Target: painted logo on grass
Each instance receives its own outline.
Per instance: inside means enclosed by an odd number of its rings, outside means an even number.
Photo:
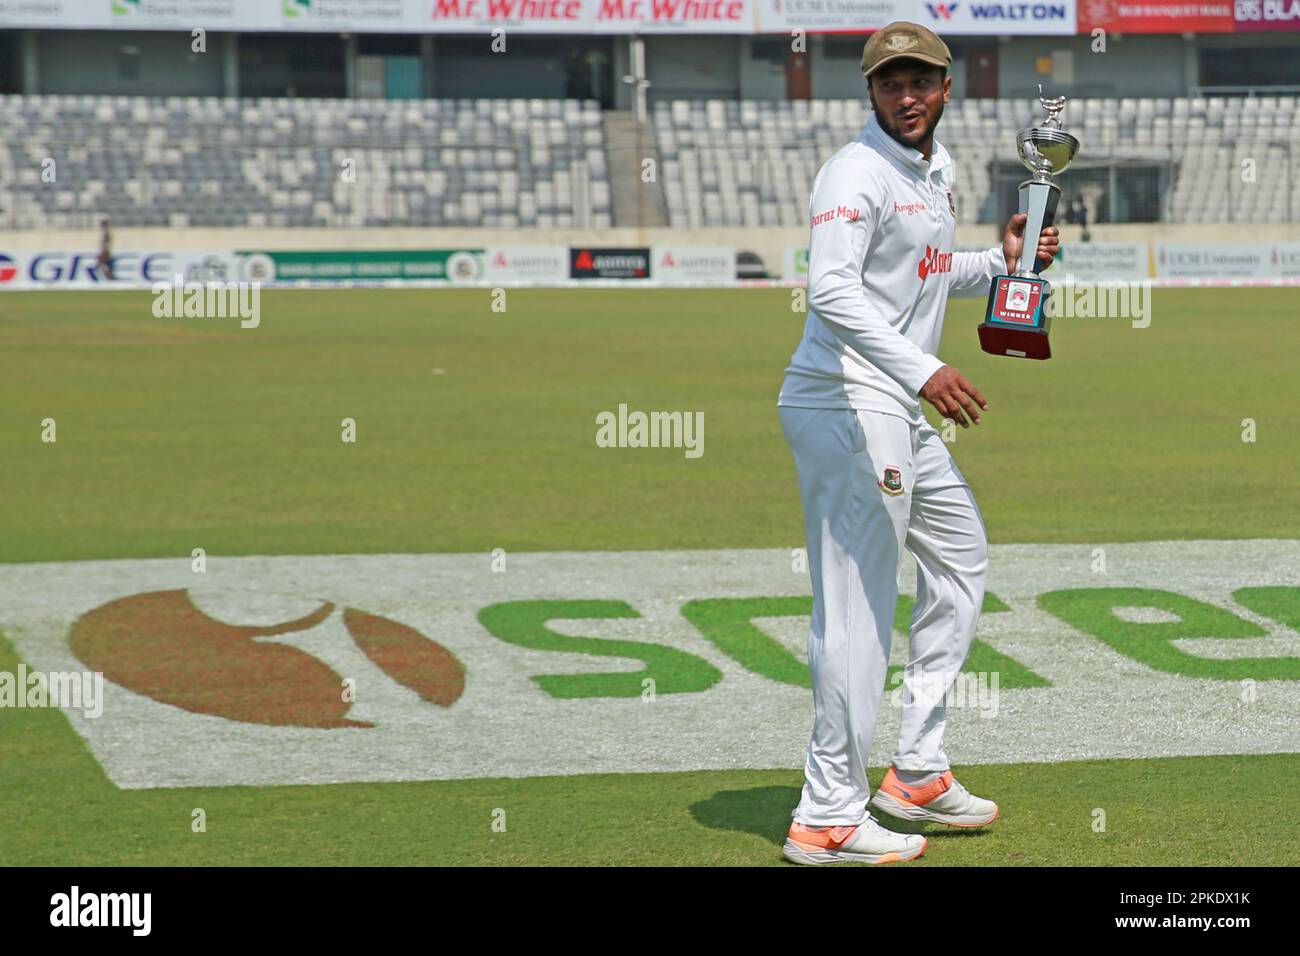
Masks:
[[[344,678],[314,656],[295,647],[273,643],[270,638],[310,630],[335,612],[334,604],[325,603],[307,616],[270,626],[244,626],[215,620],[195,607],[186,591],[178,589],[131,595],[93,609],[76,622],[69,635],[70,648],[82,662],[124,688],[187,711],[249,723],[320,728],[374,726],[346,717],[351,705],[342,692]],[[464,668],[449,650],[401,623],[349,607],[342,612],[343,623],[357,645],[384,673],[429,703],[451,707],[464,690]]]
[[[514,554],[507,565],[486,554],[225,558],[196,583],[187,561],[160,560],[0,566],[0,631],[27,668],[56,673],[88,669],[105,674],[102,718],[62,710],[116,786],[127,788],[283,784],[801,766],[813,712],[807,661],[811,611],[806,564],[780,550]],[[1106,545],[1104,563],[1090,546],[993,545],[983,615],[959,680],[978,692],[948,704],[945,747],[954,764],[1007,763],[1210,754],[1295,752],[1294,714],[1300,711],[1300,541],[1212,542]],[[912,617],[927,615],[908,592],[905,570],[870,761],[883,766],[898,738],[906,691],[929,693],[923,654],[913,658],[908,637]],[[14,713],[0,707],[0,733]]]

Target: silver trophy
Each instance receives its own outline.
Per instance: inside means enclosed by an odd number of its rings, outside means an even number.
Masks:
[[[1050,358],[1051,353],[1048,337],[1050,315],[1046,307],[1051,285],[1038,275],[1047,264],[1035,255],[1043,228],[1052,225],[1060,198],[1060,190],[1051,177],[1067,169],[1079,151],[1079,140],[1061,129],[1059,116],[1065,105],[1065,97],[1046,98],[1039,84],[1039,100],[1048,116],[1040,125],[1019,131],[1016,142],[1020,159],[1034,175],[1019,185],[1019,212],[1027,215],[1023,234],[1024,242],[1019,268],[1014,276],[995,276],[989,295],[985,321],[978,327],[982,349],[988,353],[1040,359]],[[1032,258],[1026,266],[1026,253]]]
[[[1066,170],[1074,159],[1080,147],[1078,139],[1062,130],[1059,117],[1067,98],[1061,96],[1050,99],[1042,95],[1042,85],[1038,84],[1039,100],[1048,116],[1041,125],[1020,131],[1017,135],[1017,149],[1022,162],[1035,175],[1019,185],[1019,213],[1027,214],[1024,235],[1026,250],[1035,250],[1042,229],[1052,224],[1060,200],[1060,190],[1050,177]],[[1035,254],[1031,268],[1025,268],[1023,253],[1018,276],[1037,275],[1043,267]]]

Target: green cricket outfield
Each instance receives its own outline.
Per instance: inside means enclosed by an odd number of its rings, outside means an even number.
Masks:
[[[502,312],[486,290],[265,291],[257,329],[223,319],[155,319],[147,293],[7,293],[0,297],[0,445],[5,476],[0,535],[0,671],[94,663],[115,694],[95,721],[51,707],[0,707],[0,864],[774,864],[802,778],[798,745],[811,716],[796,646],[806,574],[763,563],[801,544],[795,473],[776,418],[775,396],[804,322],[788,290],[508,290]],[[992,587],[1003,606],[986,606],[978,670],[1003,674],[1004,718],[953,718],[971,759],[952,751],[962,781],[1003,805],[1003,817],[985,833],[937,833],[921,865],[1096,865],[1297,864],[1300,842],[1283,781],[1300,770],[1281,721],[1300,689],[1300,564],[1289,563],[1300,532],[1300,406],[1290,358],[1300,345],[1294,290],[1154,290],[1148,327],[1117,318],[1058,318],[1049,363],[993,358],[977,350],[981,300],[953,300],[941,350],[990,400],[983,425],[956,433],[951,449],[976,491],[995,548]],[[187,658],[175,641],[180,614],[266,628],[312,613],[333,606],[317,653],[303,636],[272,696],[257,639],[244,641],[239,676],[222,685],[224,631]],[[703,449],[601,447],[597,416],[621,407],[702,415]],[[370,700],[363,681],[349,727],[265,702],[309,695],[369,661],[393,680]],[[690,760],[652,743],[681,729],[684,748],[708,749],[688,733],[716,721],[726,754]],[[653,720],[616,677],[640,660],[662,690]],[[1158,716],[1179,707],[1214,743],[1196,747]],[[729,624],[700,612],[743,597],[761,601]],[[1109,580],[1089,579],[1099,549],[1112,565]],[[1147,607],[1122,628],[1111,607]],[[1220,780],[1234,789],[1231,807],[1211,796]],[[182,606],[144,596],[190,590]],[[1070,717],[1049,735],[1034,732],[1057,713]],[[1077,592],[1106,584],[1110,605]],[[421,634],[450,655],[429,659]],[[153,727],[158,745],[131,749]],[[193,573],[199,547],[212,571]]]

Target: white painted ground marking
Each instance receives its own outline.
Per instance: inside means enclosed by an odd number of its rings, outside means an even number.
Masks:
[[[106,682],[104,715],[96,721],[66,713],[116,785],[125,788],[380,781],[725,768],[801,767],[812,714],[811,692],[754,675],[720,652],[680,615],[681,604],[695,598],[807,595],[807,575],[791,571],[788,549],[736,551],[511,554],[507,574],[493,574],[487,554],[244,558],[210,558],[206,576],[191,575],[187,559],[0,566],[0,625],[29,667],[52,671],[84,669],[67,647],[68,630],[80,615],[113,599],[149,591],[188,587],[197,607],[230,624],[269,624],[301,616],[329,600],[336,612],[311,631],[271,638],[307,650],[358,684],[359,699],[349,717],[376,722],[376,728],[323,730],[247,724],[186,712]],[[989,586],[1013,611],[983,616],[978,637],[1053,683],[1045,689],[1002,690],[997,718],[983,718],[975,709],[951,709],[946,749],[955,764],[1299,751],[1300,681],[1259,682],[1254,703],[1245,705],[1239,682],[1187,678],[1154,671],[1036,608],[1036,594],[1063,587],[1141,587],[1166,589],[1221,605],[1269,630],[1267,638],[1181,642],[1185,651],[1207,657],[1300,655],[1300,635],[1232,604],[1230,593],[1241,586],[1300,585],[1300,541],[1122,543],[1107,546],[1107,576],[1091,574],[1092,545],[993,546]],[[688,650],[723,671],[723,680],[705,693],[662,694],[651,704],[636,698],[556,700],[539,689],[531,675],[636,670],[636,661],[522,649],[487,634],[475,615],[494,602],[530,599],[603,599],[629,602],[641,618],[553,623],[558,633],[649,641]],[[427,704],[368,662],[341,625],[343,607],[353,607],[407,624],[453,651],[467,669],[465,693],[451,709]],[[898,710],[884,706],[871,763],[886,764],[897,736]],[[801,656],[806,622],[768,618],[758,623]],[[895,662],[902,662],[902,638],[895,640]]]

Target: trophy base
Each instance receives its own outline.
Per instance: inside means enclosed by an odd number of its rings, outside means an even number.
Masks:
[[[1050,320],[1046,307],[1051,288],[1046,280],[1027,276],[1003,276],[994,277],[988,298],[985,321],[977,328],[982,350],[991,354],[1043,360],[1051,357],[1048,331]]]
[[[1004,326],[986,322],[978,326],[979,338],[982,350],[991,354],[1033,359],[1044,360],[1051,357],[1050,341],[1047,333],[1041,330],[1021,329],[1010,329]]]

